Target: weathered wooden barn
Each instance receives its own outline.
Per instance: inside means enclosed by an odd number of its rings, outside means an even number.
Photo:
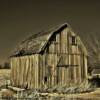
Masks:
[[[80,39],[80,37],[75,34],[69,25],[65,23],[65,24],[58,26],[48,31],[42,32],[35,34],[32,36],[21,42],[20,44],[12,55],[10,60],[11,68],[11,81],[13,86],[17,86],[19,87],[32,89],[33,88],[43,88],[44,86],[51,87],[58,85],[61,86],[65,85],[69,86],[72,84],[79,84],[83,82],[83,81],[87,79],[87,51],[85,47]]]

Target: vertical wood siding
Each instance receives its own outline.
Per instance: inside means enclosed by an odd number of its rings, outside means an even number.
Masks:
[[[63,86],[61,85],[66,85],[68,86],[72,84],[79,84],[87,78],[87,55],[82,51],[82,47],[79,45],[77,36],[72,32],[68,29],[66,28],[59,33],[58,33],[53,36],[52,37],[47,46],[44,53],[43,54],[39,54],[29,55],[21,57],[15,57],[11,58],[11,79],[13,85],[26,88],[39,88],[48,87],[52,87],[56,85]],[[76,45],[73,45],[72,42],[72,36],[75,36],[76,40]]]
[[[17,86],[23,88],[36,88],[40,87],[38,85],[39,81],[38,83],[39,77],[38,72],[39,74],[39,70],[38,66],[39,68],[38,61],[38,56],[36,53],[35,55],[29,56],[17,57],[11,58],[11,75],[12,85]]]

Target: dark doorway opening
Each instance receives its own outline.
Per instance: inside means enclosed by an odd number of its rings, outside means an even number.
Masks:
[[[45,76],[44,79],[44,83],[47,83],[47,76]]]

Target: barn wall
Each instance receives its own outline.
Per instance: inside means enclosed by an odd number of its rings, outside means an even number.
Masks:
[[[82,47],[79,45],[78,44],[79,40],[78,42],[77,37],[76,38],[76,45],[72,45],[72,36],[75,36],[74,32],[69,31],[67,28],[65,29],[59,33],[53,36],[49,43],[45,52],[43,55],[39,55],[39,60],[40,66],[39,64],[41,70],[40,71],[40,78],[39,83],[40,81],[40,87],[45,86],[51,87],[57,85],[68,85],[68,86],[72,84],[79,84],[86,79],[87,75],[87,58],[86,56],[80,48]],[[47,82],[44,82],[44,78],[47,77]]]
[[[50,87],[55,85],[56,83],[56,78],[55,78],[57,73],[55,72],[58,70],[54,69],[57,67],[55,67],[57,64],[57,55],[55,54],[56,55],[52,54],[45,54],[43,55],[39,55],[39,85],[40,89],[42,87]],[[47,78],[47,80],[44,79]]]
[[[12,85],[17,86],[23,88],[38,88],[38,69],[39,71],[38,66],[38,55],[37,54],[30,56],[16,57],[11,58],[11,77]]]

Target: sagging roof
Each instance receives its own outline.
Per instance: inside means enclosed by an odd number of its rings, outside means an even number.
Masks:
[[[51,29],[51,30],[43,32],[43,31],[32,35],[32,36],[21,42],[20,44],[15,50],[11,56],[11,57],[16,56],[21,56],[19,55],[23,56],[26,55],[37,54],[44,50],[44,49],[46,46],[46,45],[53,34],[54,34],[62,30],[67,27],[71,29],[69,25],[66,23],[61,25]],[[86,50],[82,42],[81,46],[82,45],[85,51],[83,52],[86,52]],[[80,38],[79,41],[81,42]]]

